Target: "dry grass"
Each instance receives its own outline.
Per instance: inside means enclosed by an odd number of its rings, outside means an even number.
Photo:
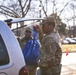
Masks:
[[[69,52],[76,52],[76,44],[62,44],[62,51],[65,52],[66,52],[67,49],[68,51]]]

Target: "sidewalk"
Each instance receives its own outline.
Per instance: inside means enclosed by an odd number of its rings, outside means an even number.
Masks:
[[[69,53],[66,57],[66,53],[63,53],[62,58],[62,64],[61,75],[76,75],[76,53],[75,52],[73,53]],[[36,71],[38,71],[36,75],[40,75],[40,71],[38,67],[38,70]]]
[[[76,75],[76,64],[72,64],[68,65],[64,65],[62,66],[61,75]],[[37,74],[35,75],[40,75],[40,71],[38,67],[37,72]]]
[[[69,65],[64,65],[62,66],[62,70],[61,75],[76,75],[76,64],[71,64]]]
[[[66,56],[65,52],[64,54],[63,52],[62,61],[62,66],[61,75],[76,75],[76,53],[70,53]]]

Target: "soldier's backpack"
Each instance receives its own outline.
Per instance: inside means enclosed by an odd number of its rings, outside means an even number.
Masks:
[[[22,51],[24,56],[25,61],[27,65],[34,65],[38,63],[40,56],[40,47],[38,41],[36,40],[37,34],[36,30],[34,30],[34,38],[28,41],[24,47]]]

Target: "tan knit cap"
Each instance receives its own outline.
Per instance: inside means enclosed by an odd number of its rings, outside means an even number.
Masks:
[[[55,26],[55,22],[54,17],[49,16],[49,17],[44,18],[44,21],[43,19],[41,25],[47,24]]]
[[[32,27],[26,27],[25,31],[29,30],[30,31],[32,32],[33,31]]]

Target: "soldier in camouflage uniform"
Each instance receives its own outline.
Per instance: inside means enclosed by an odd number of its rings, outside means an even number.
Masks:
[[[39,63],[41,75],[60,75],[61,71],[61,63],[62,51],[61,47],[59,43],[60,43],[59,39],[57,38],[58,36],[59,35],[55,33],[57,32],[54,32],[55,25],[54,18],[46,17],[48,18],[45,18],[42,22],[42,31],[40,27],[41,26],[36,25],[38,26],[35,26],[36,29],[39,33],[39,37],[41,44],[41,52],[40,63]],[[42,35],[45,34],[45,36]]]
[[[24,35],[23,39],[22,37],[21,40],[19,40],[20,45],[23,50],[23,48],[24,46],[28,40],[32,39],[32,28],[30,27],[26,27]]]
[[[32,32],[33,32],[32,28],[28,27],[26,27],[25,31],[25,35],[20,41],[21,48],[23,49],[23,48],[26,44],[27,41],[31,39],[32,39]],[[37,65],[26,65],[27,69],[28,69],[29,75],[35,75],[36,73],[36,71]]]

